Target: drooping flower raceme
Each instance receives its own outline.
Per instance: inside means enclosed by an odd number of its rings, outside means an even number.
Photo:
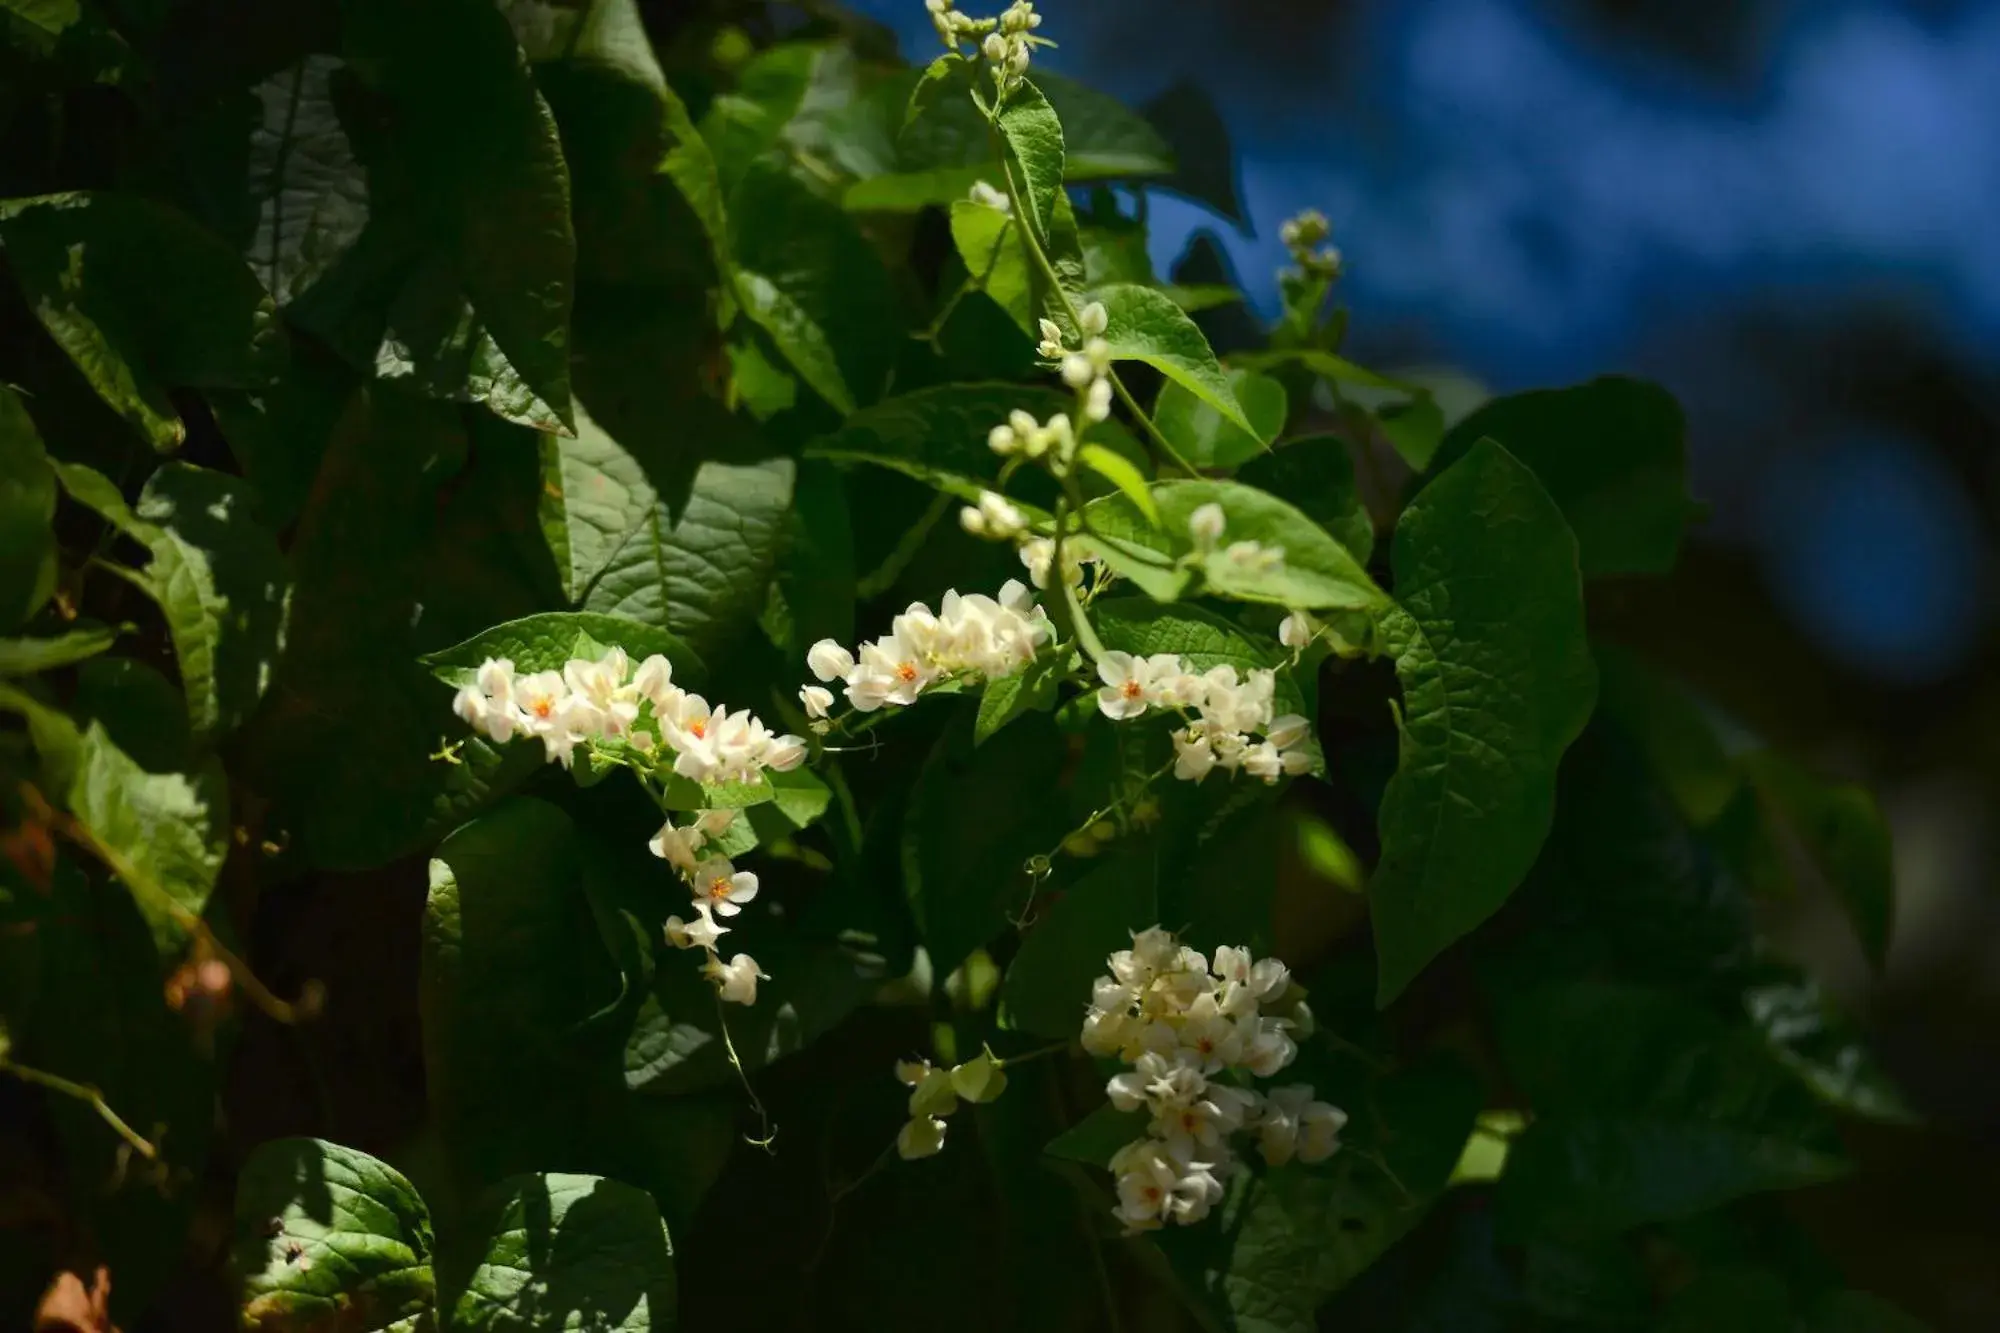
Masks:
[[[1113,1213],[1130,1233],[1201,1221],[1221,1198],[1227,1178],[1239,1167],[1234,1139],[1247,1133],[1269,1165],[1320,1161],[1337,1151],[1346,1116],[1301,1084],[1259,1091],[1250,1081],[1280,1074],[1297,1055],[1296,1038],[1310,1034],[1310,1012],[1295,997],[1288,969],[1276,959],[1255,960],[1247,950],[1223,946],[1211,960],[1156,926],[1134,935],[1132,948],[1109,956],[1109,974],[1096,980],[1083,1027],[1081,1043],[1090,1054],[1121,1059],[1131,1068],[1110,1078],[1105,1091],[1114,1109],[1148,1113],[1147,1131],[1111,1159],[1119,1201]]]
[[[1102,686],[1097,695],[1100,712],[1116,721],[1135,719],[1156,708],[1178,711],[1189,721],[1173,733],[1176,778],[1199,782],[1219,767],[1230,774],[1240,770],[1273,785],[1284,776],[1306,773],[1311,767],[1310,724],[1298,714],[1274,715],[1275,671],[1264,667],[1241,675],[1227,663],[1200,672],[1179,656],[1159,653],[1146,657],[1110,650],[1099,657],[1097,667]]]
[[[737,783],[756,785],[804,763],[808,746],[802,737],[775,734],[751,712],[718,706],[673,684],[669,659],[652,655],[634,667],[625,651],[615,646],[596,659],[572,658],[560,670],[518,675],[510,659],[488,659],[453,701],[457,715],[497,743],[523,735],[542,741],[546,759],[572,767],[578,746],[599,746],[662,779],[666,773],[700,784]],[[757,877],[706,849],[730,830],[734,810],[708,810],[681,827],[669,820],[648,844],[690,886],[693,918],[668,917],[666,939],[677,948],[699,948],[707,954],[704,970],[725,1000],[753,1004],[758,979],[767,979],[744,954],[724,965],[714,949],[719,936],[729,930],[714,918],[736,916],[758,893]]]

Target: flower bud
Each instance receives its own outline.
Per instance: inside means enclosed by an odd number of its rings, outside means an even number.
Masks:
[[[1225,530],[1226,522],[1224,511],[1218,503],[1210,502],[1197,508],[1189,517],[1189,530],[1196,549],[1203,552],[1211,551],[1220,540]]]
[[[820,719],[828,716],[833,700],[833,696],[830,691],[819,685],[809,685],[801,688],[799,695],[802,706],[809,718]]]
[[[1085,338],[1096,338],[1104,334],[1108,327],[1108,313],[1102,302],[1091,302],[1078,313],[1078,328]]]
[[[985,515],[977,507],[965,506],[959,510],[959,522],[962,529],[969,534],[978,537],[984,537],[988,535]]]
[[[812,646],[807,655],[807,664],[817,679],[823,682],[845,679],[855,669],[855,661],[851,652],[831,639],[823,639]]]
[[[1107,420],[1111,413],[1113,390],[1109,380],[1101,378],[1092,382],[1086,396],[1084,415],[1090,422],[1101,422]]]
[[[987,440],[989,448],[995,453],[1004,457],[1017,451],[1020,443],[1015,431],[1008,425],[1002,424],[994,427],[989,433]]]
[[[986,59],[997,64],[1007,58],[1008,50],[1008,43],[998,32],[988,34],[982,45],[982,52]]]

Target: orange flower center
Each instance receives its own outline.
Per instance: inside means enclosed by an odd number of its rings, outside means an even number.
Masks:
[[[531,710],[537,718],[545,720],[550,717],[553,709],[553,699],[545,697],[535,701],[531,706]]]
[[[1127,699],[1139,699],[1143,693],[1143,686],[1136,680],[1127,680],[1120,687],[1121,694]]]
[[[722,900],[728,898],[734,887],[730,879],[719,876],[711,880],[708,889],[708,896],[714,900]]]
[[[702,721],[697,721],[690,724],[688,728],[689,732],[697,738],[705,738],[707,726],[706,722]]]
[[[916,681],[919,673],[916,666],[910,662],[903,662],[897,668],[896,673],[901,680],[907,683]]]

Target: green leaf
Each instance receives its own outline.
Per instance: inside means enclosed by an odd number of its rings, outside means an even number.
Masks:
[[[56,482],[49,469],[42,442],[17,393],[0,385],[0,627],[10,629],[25,622],[45,604],[54,589],[57,570],[56,547],[52,525],[56,502]]]
[[[1851,1290],[1840,1290],[1825,1294],[1812,1309],[1804,1327],[1807,1333],[1929,1333],[1929,1326],[1887,1302],[1866,1292]]]
[[[1058,1159],[1105,1169],[1118,1150],[1146,1135],[1150,1117],[1145,1111],[1121,1112],[1105,1104],[1051,1141],[1046,1148],[1047,1154]]]
[[[1095,979],[1105,973],[1108,954],[1130,947],[1132,934],[1160,923],[1155,868],[1150,855],[1123,856],[1095,867],[1064,891],[1028,932],[1006,975],[1000,996],[1015,1027],[1050,1038],[1075,1037]]]
[[[1848,917],[1871,964],[1879,970],[1886,964],[1894,907],[1894,870],[1890,829],[1873,794],[1860,785],[1823,782],[1800,767],[1766,750],[1744,755],[1739,762],[1769,820],[1802,850],[1811,867],[1834,893]]]
[[[760,163],[748,172],[730,198],[733,253],[744,311],[769,336],[809,386],[843,415],[879,397],[904,327],[881,259],[850,218],[778,164]]]
[[[285,564],[273,534],[259,521],[253,492],[245,483],[226,474],[171,462],[153,473],[140,497],[136,517],[150,528],[153,559],[144,572],[144,585],[161,607],[173,639],[191,724],[197,740],[212,740],[234,729],[253,712],[267,690],[284,638],[290,593]]]
[[[1152,596],[1165,600],[1189,590],[1183,558],[1195,552],[1189,524],[1194,511],[1212,503],[1222,508],[1226,526],[1218,548],[1195,558],[1194,567],[1202,576],[1201,591],[1233,599],[1307,610],[1371,610],[1381,608],[1388,599],[1350,552],[1311,519],[1281,499],[1250,486],[1225,481],[1167,481],[1151,487],[1161,520],[1157,527],[1147,522],[1123,495],[1108,497],[1086,507],[1090,535],[1079,539]],[[1282,560],[1243,559],[1229,551],[1238,542],[1254,542],[1266,552],[1282,551]]]
[[[100,397],[159,450],[172,450],[187,432],[167,394],[171,387],[250,387],[268,380],[283,349],[270,297],[230,245],[166,206],[127,195],[84,192],[0,202],[0,244],[34,314]]]
[[[1024,243],[1019,223],[1009,215],[982,203],[960,199],[951,203],[950,214],[953,241],[968,271],[970,282],[1004,310],[1023,333],[1038,341],[1038,320],[1060,303],[1052,301],[1046,279],[1032,260]]]
[[[1825,1104],[1844,1112],[1888,1124],[1915,1124],[1917,1116],[1860,1036],[1823,995],[1817,982],[1801,976],[1773,978],[1747,988],[1742,999],[1751,1023],[1763,1034],[1777,1059],[1796,1074]]]
[[[777,458],[751,465],[704,463],[696,474],[693,488],[677,522],[670,523],[658,504],[610,560],[583,599],[584,609],[623,617],[674,632],[704,658],[719,661],[754,622],[765,601],[788,532],[796,466],[789,458]]]
[[[51,38],[59,36],[82,17],[81,0],[0,0],[0,8]]]
[[[1115,486],[1140,512],[1148,521],[1157,525],[1161,517],[1143,473],[1127,458],[1101,445],[1086,442],[1077,452],[1079,461]]]
[[[1283,385],[1276,379],[1252,370],[1234,369],[1227,372],[1229,385],[1252,429],[1248,431],[1223,417],[1222,413],[1175,380],[1163,384],[1154,409],[1154,423],[1184,459],[1199,468],[1233,469],[1268,453],[1288,417],[1288,400]]]
[[[1061,684],[1068,672],[1070,654],[1065,652],[1059,655],[1046,654],[1010,675],[988,683],[982,693],[974,729],[974,745],[982,744],[1011,722],[1032,712],[1047,712],[1055,706]]]
[[[949,92],[962,90],[968,86],[965,75],[972,67],[971,62],[957,52],[949,52],[938,57],[925,67],[910,93],[899,130],[907,129]]]
[[[1007,100],[998,117],[998,129],[1010,149],[1021,177],[1016,185],[1032,213],[1034,224],[1044,241],[1055,232],[1056,197],[1063,187],[1065,169],[1063,127],[1053,108],[1032,82],[1024,82]]]
[[[801,660],[811,645],[827,637],[846,644],[855,638],[856,568],[854,518],[841,469],[822,461],[807,461],[799,465],[792,500],[789,538],[778,572],[778,586],[789,613],[790,636],[778,646],[789,649],[792,660]]]
[[[1422,471],[1430,466],[1442,443],[1445,427],[1442,409],[1428,392],[1421,392],[1406,404],[1384,406],[1375,410],[1378,423],[1394,449],[1413,470]]]
[[[809,442],[805,456],[849,463],[866,463],[894,470],[975,503],[981,490],[995,489],[1002,462],[987,446],[988,434],[1014,410],[1023,410],[1041,420],[1074,406],[1070,396],[1051,390],[1009,384],[948,384],[890,398],[848,417],[839,430]]]
[[[19,716],[26,725],[30,742],[39,757],[44,786],[53,790],[66,790],[71,787],[80,762],[81,734],[77,725],[69,716],[5,681],[0,679],[0,712]]]
[[[1184,76],[1145,106],[1144,115],[1170,148],[1175,170],[1157,185],[1208,206],[1221,216],[1241,225],[1247,220],[1240,198],[1238,171],[1224,118],[1200,83]]]
[[[334,98],[334,82],[343,67],[332,55],[312,55],[256,85],[257,118],[250,135],[247,191],[257,210],[257,224],[245,255],[265,288],[281,308],[326,276],[360,237],[370,215],[367,179],[339,119]]]
[[[660,500],[661,485],[653,478],[669,479],[673,466],[670,460],[654,458],[645,443],[631,449],[612,436],[579,406],[574,436],[543,434],[540,439],[542,484],[537,503],[540,522],[566,596],[572,604],[583,602],[598,579],[629,544],[647,542]]]
[[[607,648],[622,647],[635,663],[655,654],[666,655],[675,667],[677,683],[692,683],[681,678],[699,679],[704,671],[702,660],[672,633],[625,617],[591,612],[550,612],[496,625],[461,643],[426,656],[421,660],[440,680],[455,687],[473,683],[479,666],[490,657],[513,660],[517,673],[559,670],[574,656],[579,636],[587,636]]]
[[[1053,801],[1021,801],[1020,793],[1054,791],[1064,766],[1064,750],[1051,720],[1030,714],[975,749],[969,725],[953,725],[941,738],[922,769],[906,820],[903,849],[905,892],[938,976],[947,975],[977,948],[1001,931],[1028,896],[1028,878],[1023,866],[1029,857],[1047,852],[1065,832],[1061,811]]]
[[[1239,404],[1229,381],[1199,328],[1169,296],[1154,289],[1130,284],[1116,284],[1091,291],[1086,299],[1103,303],[1109,318],[1105,337],[1115,360],[1135,360],[1150,365],[1218,412],[1223,420],[1252,435],[1256,430]]]
[[[677,1295],[671,1240],[651,1197],[643,1190],[598,1176],[541,1173],[516,1177],[498,1185],[481,1214],[480,1227],[486,1237],[479,1261],[453,1306],[451,1328],[469,1333],[584,1327],[606,1333],[648,1333],[675,1328]]]
[[[1761,1036],[1744,1027],[1726,1028],[1695,1003],[1669,991],[1595,982],[1543,986],[1503,1002],[1499,1032],[1509,1075],[1531,1104],[1535,1118],[1512,1146],[1499,1194],[1500,1224],[1511,1235],[1606,1232],[1691,1216],[1751,1194],[1836,1179],[1848,1169],[1834,1128],[1811,1094],[1771,1057]]]
[[[187,767],[192,750],[184,696],[178,687],[151,666],[126,657],[100,657],[84,662],[77,671],[76,689],[69,706],[81,726],[98,721],[115,745],[149,772],[163,773]]]
[[[1485,441],[1427,489],[1403,514],[1394,539],[1393,563],[1399,608],[1386,615],[1383,628],[1404,692],[1399,763],[1378,812],[1382,854],[1368,894],[1380,967],[1378,1001],[1386,1006],[1435,955],[1498,910],[1531,866],[1551,824],[1558,760],[1590,717],[1597,687],[1587,645],[1575,543],[1555,506],[1531,474],[1497,445]]]
[[[1336,436],[1321,435],[1292,440],[1266,454],[1250,460],[1237,472],[1237,480],[1286,499],[1332,535],[1352,555],[1357,563],[1365,567],[1373,552],[1375,536],[1373,520],[1356,484],[1352,457],[1345,442]]]
[[[394,0],[343,0],[341,33],[348,60],[388,103],[396,130],[388,147],[394,158],[391,211],[436,268],[429,281],[446,297],[420,301],[421,311],[449,310],[454,292],[467,308],[435,352],[451,360],[469,346],[468,393],[525,424],[567,429],[573,426],[569,373],[570,321],[576,261],[568,176],[554,117],[541,97],[506,20],[488,0],[443,0],[414,11]],[[370,188],[380,199],[385,187],[371,158]],[[413,335],[384,342],[385,355]],[[519,393],[504,381],[518,376]]]
[[[165,957],[174,958],[186,941],[187,929],[166,899],[190,917],[202,915],[228,852],[228,789],[222,767],[212,758],[193,774],[149,774],[114,745],[102,727],[93,723],[82,733],[77,766],[67,800],[70,810],[101,844],[117,854],[144,882],[130,884],[134,899],[152,929],[158,950]]]
[[[1537,475],[1575,533],[1586,577],[1668,573],[1676,563],[1685,525],[1697,507],[1688,495],[1684,420],[1674,397],[1655,384],[1621,377],[1604,377],[1573,388],[1522,393],[1493,400],[1460,421],[1445,438],[1433,462],[1438,469],[1449,467],[1485,437],[1496,440]]]
[[[1698,828],[1715,823],[1743,785],[1743,773],[1725,750],[1713,720],[1687,688],[1628,649],[1600,642],[1592,644],[1601,679],[1601,713],[1635,741],[1658,777],[1672,793],[1683,815]]]
[[[1701,1272],[1668,1301],[1662,1320],[1663,1333],[1789,1333],[1797,1327],[1785,1282],[1776,1272],[1748,1265],[1730,1265]]]
[[[69,631],[53,638],[0,639],[0,676],[20,676],[70,666],[103,653],[117,640],[119,630],[108,626],[94,626]]]
[[[264,1142],[250,1156],[237,1180],[234,1264],[243,1281],[242,1328],[273,1331],[337,1325],[363,1333],[414,1333],[437,1328],[432,1229],[427,1209],[413,1186],[399,1172],[363,1152],[316,1139],[298,1138]]]

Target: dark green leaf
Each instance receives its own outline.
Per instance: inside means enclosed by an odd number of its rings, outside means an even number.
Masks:
[[[1672,792],[1683,814],[1697,827],[1707,827],[1716,821],[1742,786],[1743,776],[1724,748],[1714,721],[1685,686],[1625,648],[1600,642],[1592,645],[1601,676],[1601,713],[1634,740],[1663,784]]]
[[[1344,441],[1330,434],[1291,440],[1267,455],[1252,459],[1237,472],[1237,480],[1286,499],[1327,531],[1365,568],[1374,550],[1374,523],[1356,483],[1352,458]]]
[[[1764,1035],[1778,1059],[1797,1074],[1828,1105],[1854,1115],[1893,1124],[1914,1124],[1916,1117],[1899,1090],[1854,1029],[1822,995],[1816,982],[1805,979],[1774,979],[1747,989],[1743,1000],[1752,1024]]]
[[[1052,1157],[1104,1169],[1119,1149],[1146,1135],[1150,1116],[1144,1111],[1120,1112],[1108,1105],[1100,1107],[1049,1143],[1045,1151]]]
[[[56,503],[56,482],[49,470],[42,442],[17,393],[0,385],[0,626],[8,630],[27,621],[53,593],[57,569],[55,540],[51,525]]]
[[[981,490],[994,488],[1002,465],[986,443],[993,427],[1006,421],[1011,410],[1025,410],[1039,420],[1074,406],[1069,396],[1051,390],[1008,384],[942,385],[887,399],[850,417],[837,432],[816,439],[807,446],[806,457],[866,463],[889,468],[973,502]]]
[[[541,1330],[576,1326],[611,1333],[651,1333],[676,1327],[676,1285],[671,1240],[651,1197],[645,1191],[598,1176],[538,1173],[509,1179],[496,1188],[479,1218],[486,1239],[479,1261],[453,1306],[451,1328],[466,1331]]]
[[[72,193],[0,203],[0,238],[13,274],[42,323],[102,399],[160,450],[177,448],[187,432],[166,392],[175,387],[253,387],[269,378],[283,349],[271,299],[232,247],[175,211],[148,200],[110,193]]]
[[[1687,494],[1685,424],[1674,397],[1651,382],[1608,376],[1568,389],[1524,393],[1492,400],[1453,427],[1436,454],[1436,468],[1447,468],[1484,438],[1495,439],[1538,476],[1576,534],[1583,571],[1588,577],[1668,573],[1677,560],[1683,531],[1696,506]]]
[[[1796,1327],[1789,1294],[1782,1278],[1774,1271],[1745,1265],[1731,1265],[1703,1272],[1676,1293],[1667,1305],[1662,1322],[1663,1333],[1791,1333]]]
[[[368,183],[337,115],[332,85],[342,65],[330,55],[313,55],[259,84],[253,91],[259,111],[250,136],[248,192],[257,209],[257,226],[245,256],[277,304],[283,306],[327,274],[360,236],[368,218]]]
[[[1227,374],[1229,386],[1253,430],[1246,432],[1180,383],[1170,380],[1162,386],[1154,411],[1155,424],[1184,459],[1199,468],[1234,469],[1267,453],[1288,419],[1288,400],[1281,382],[1256,371],[1232,369]]]
[[[1928,1333],[1929,1326],[1882,1299],[1862,1291],[1842,1290],[1828,1293],[1813,1307],[1804,1326],[1807,1333]]]
[[[1435,955],[1495,912],[1531,866],[1551,823],[1558,760],[1589,719],[1595,697],[1595,672],[1585,638],[1575,542],[1553,503],[1530,473],[1498,446],[1486,441],[1446,472],[1403,513],[1394,539],[1393,562],[1399,608],[1384,618],[1384,632],[1404,690],[1400,760],[1379,810],[1382,853],[1369,893],[1380,968],[1378,999],[1386,1005]]]
[[[423,661],[441,681],[457,687],[473,682],[480,664],[492,657],[512,660],[518,673],[558,670],[574,656],[579,636],[585,635],[605,647],[622,647],[634,663],[654,654],[666,655],[676,668],[676,675],[700,678],[703,662],[675,635],[646,624],[615,615],[586,612],[549,612],[495,626],[466,641],[425,657]]]
[[[77,671],[76,690],[69,707],[82,725],[99,722],[117,747],[149,772],[162,773],[186,767],[191,753],[191,740],[184,696],[166,677],[148,665],[126,657],[101,657],[83,663]]]
[[[1143,114],[1170,147],[1175,169],[1157,184],[1206,205],[1223,217],[1242,225],[1246,219],[1239,195],[1238,170],[1223,117],[1201,84],[1183,77],[1146,105]]]
[[[1155,289],[1128,284],[1116,284],[1092,291],[1086,299],[1103,303],[1109,316],[1106,337],[1114,359],[1139,361],[1152,366],[1218,412],[1223,420],[1253,435],[1256,430],[1238,403],[1230,382],[1198,327],[1171,298]]]
[[[1870,962],[1878,969],[1886,964],[1894,909],[1894,871],[1890,829],[1873,794],[1860,785],[1827,783],[1769,751],[1758,751],[1741,758],[1742,767],[1770,820],[1785,834],[1795,839],[1812,867],[1841,902]]]
[[[703,463],[679,520],[670,524],[658,504],[619,547],[583,599],[583,607],[673,631],[704,658],[719,661],[761,610],[788,532],[796,464],[783,458],[750,465]]]
[[[299,1138],[270,1141],[258,1147],[244,1166],[237,1184],[234,1261],[243,1282],[242,1327],[276,1331],[334,1324],[363,1333],[416,1333],[437,1328],[432,1227],[425,1204],[409,1181],[388,1165],[362,1152],[320,1140]]]
[[[1015,1027],[1050,1038],[1075,1037],[1089,1002],[1093,981],[1106,972],[1107,955],[1130,946],[1131,935],[1160,923],[1153,864],[1150,855],[1123,856],[1098,866],[1071,885],[1028,931],[1003,983],[1001,997]]]
[[[1063,186],[1065,170],[1063,128],[1052,107],[1033,83],[1024,83],[1007,98],[998,118],[999,131],[1013,153],[1013,167],[1021,173],[1016,183],[1022,199],[1029,205],[1033,222],[1044,242],[1054,232],[1056,199]]]
[[[1045,654],[1013,674],[988,683],[982,693],[974,730],[974,744],[981,744],[1011,722],[1031,712],[1047,712],[1055,706],[1061,682],[1066,678],[1069,654],[1066,650],[1060,655]]]
[[[1690,1216],[1756,1192],[1797,1187],[1836,1178],[1848,1169],[1836,1133],[1812,1096],[1771,1057],[1761,1036],[1744,1027],[1726,1028],[1692,1002],[1663,990],[1582,981],[1542,987],[1509,1000],[1501,1012],[1501,1045],[1514,1083],[1531,1102],[1536,1118],[1511,1148],[1500,1189],[1501,1221],[1513,1234],[1602,1232]]]

